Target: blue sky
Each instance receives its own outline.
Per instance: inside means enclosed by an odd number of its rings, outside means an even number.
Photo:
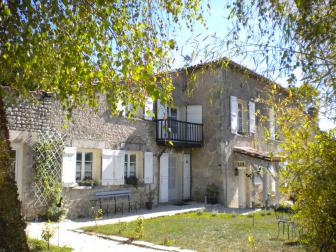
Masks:
[[[219,0],[211,0],[210,3],[210,11],[205,14],[206,27],[198,23],[194,27],[194,31],[192,32],[184,26],[177,29],[176,33],[177,37],[176,36],[177,45],[179,50],[173,53],[174,60],[174,68],[178,68],[182,67],[186,63],[182,55],[187,55],[191,56],[193,51],[195,48],[195,41],[193,38],[197,37],[198,47],[204,47],[209,43],[209,39],[203,40],[206,36],[214,34],[219,38],[224,38],[228,32],[230,25],[226,19],[228,13],[225,7],[225,1]],[[262,69],[255,69],[253,62],[250,60],[243,60],[240,58],[230,57],[235,61],[251,69],[261,73]],[[334,123],[326,119],[321,117],[320,120],[320,128],[324,130],[330,129],[335,127]],[[273,80],[285,87],[287,86],[286,78],[284,77],[273,76]],[[199,63],[201,59],[197,58],[193,61],[193,65]],[[295,74],[299,78],[301,74],[300,71],[296,71]]]

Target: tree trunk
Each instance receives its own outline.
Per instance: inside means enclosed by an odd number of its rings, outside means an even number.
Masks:
[[[5,111],[5,107],[3,99],[3,94],[0,89],[0,203],[0,251],[29,251],[27,244],[27,240],[25,230],[26,225],[21,214],[21,202],[18,200],[17,185],[15,181],[15,171],[10,158],[10,151],[11,151],[9,139],[9,133]]]

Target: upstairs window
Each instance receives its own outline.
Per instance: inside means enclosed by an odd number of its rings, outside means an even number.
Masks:
[[[237,104],[237,133],[243,135],[248,134],[248,113],[247,102],[240,99],[238,99]]]
[[[76,157],[76,180],[77,182],[83,180],[92,180],[92,176],[93,160],[93,153],[91,152],[77,152]]]

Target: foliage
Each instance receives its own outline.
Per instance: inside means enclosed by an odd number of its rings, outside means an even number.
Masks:
[[[98,182],[96,180],[90,179],[85,179],[78,182],[79,187],[80,186],[94,186],[98,185]]]
[[[93,209],[91,216],[95,221],[96,227],[97,225],[97,220],[101,219],[102,218],[104,213],[103,209],[99,208],[100,209]]]
[[[52,92],[68,112],[64,115],[69,117],[75,107],[88,106],[97,108],[101,94],[106,96],[107,106],[112,112],[116,112],[118,100],[133,105],[135,111],[139,106],[144,107],[145,97],[159,98],[164,102],[169,101],[172,88],[171,81],[164,72],[169,68],[171,61],[167,52],[175,48],[175,41],[170,38],[172,33],[169,24],[179,24],[182,20],[190,29],[195,19],[202,20],[202,6],[200,0],[164,1],[64,1],[60,2],[48,1],[0,1],[0,93],[1,138],[8,142],[9,136],[2,98],[11,94],[15,100],[19,97],[27,97],[34,93]],[[0,177],[0,202],[10,199],[8,205],[2,204],[7,212],[1,224],[5,230],[9,225],[12,232],[17,232],[18,238],[14,244],[20,242],[23,248],[11,249],[18,251],[26,250],[24,235],[24,224],[20,215],[14,180],[7,180],[7,175]],[[1,162],[1,173],[9,174],[9,165],[4,158]],[[17,225],[13,223],[13,213],[17,214]],[[5,151],[11,150],[8,144]]]
[[[336,139],[334,130],[327,132],[319,130],[317,122],[317,112],[320,106],[313,102],[318,93],[311,85],[304,85],[298,88],[290,88],[288,96],[277,103],[272,103],[277,113],[277,121],[282,139],[281,147],[283,148],[282,154],[286,162],[286,166],[281,171],[282,192],[292,197],[294,200],[293,210],[296,212],[295,216],[297,221],[303,229],[305,237],[303,241],[308,243],[323,251],[334,251],[336,248],[336,203],[334,199],[336,198],[336,175],[335,171],[336,163],[335,159],[336,151]]]
[[[41,240],[32,239],[28,239],[28,245],[31,252],[40,252],[47,251],[48,247],[47,248],[47,244],[45,241]],[[56,252],[71,252],[72,250],[71,248],[67,247],[60,247],[52,245],[51,244],[50,249],[51,251]]]
[[[17,186],[14,179],[14,175],[12,174],[5,173],[6,169],[11,166],[11,162],[9,153],[6,149],[5,142],[0,138],[0,182],[0,197],[1,201],[0,206],[0,250],[7,251],[28,251],[28,247],[26,245],[26,236],[24,230],[26,226],[21,214],[21,205],[18,199]]]
[[[251,235],[251,219],[243,215],[239,215],[235,218],[231,218],[231,214],[218,213],[215,217],[212,213],[204,212],[201,216],[194,212],[192,213],[186,213],[170,216],[147,219],[144,223],[144,235],[142,240],[158,244],[166,244],[199,251],[247,251],[248,247],[247,241],[249,233]],[[255,225],[253,229],[253,234],[255,238],[255,251],[304,251],[302,246],[290,246],[286,244],[280,239],[276,239],[277,235],[277,226],[274,214],[270,215],[262,216],[255,214]],[[88,227],[83,228],[83,230],[101,233],[111,235],[119,235],[133,239],[135,237],[134,230],[137,225],[136,221],[128,222],[127,229],[119,233],[121,223],[112,224]]]
[[[46,198],[47,202],[45,211],[42,217],[46,219],[46,220],[57,221],[64,215],[65,211],[59,204],[61,201],[61,194],[62,188],[60,175],[62,171],[56,171],[56,169],[60,169],[62,160],[58,159],[54,159],[55,155],[61,157],[61,155],[57,155],[56,151],[61,151],[62,148],[57,147],[57,145],[62,145],[62,142],[56,140],[52,142],[47,142],[39,141],[34,143],[33,150],[33,156],[35,175],[35,180],[39,186],[42,186],[42,196]]]
[[[144,108],[145,96],[159,98],[163,101],[170,101],[170,94],[173,88],[166,72],[170,70],[171,60],[168,53],[175,48],[175,42],[172,36],[175,32],[173,28],[175,24],[185,24],[191,29],[195,20],[203,21],[202,16],[203,7],[200,0],[164,1],[133,1],[97,1],[91,2],[73,1],[57,3],[50,1],[1,1],[0,10],[0,53],[0,83],[21,95],[29,95],[30,91],[41,90],[54,93],[68,111],[72,111],[74,107],[85,105],[92,107],[98,107],[100,93],[106,95],[108,104],[112,112],[116,112],[118,100],[125,104],[131,104],[135,112],[139,105]]]
[[[126,184],[132,185],[137,188],[138,186],[138,178],[135,176],[128,176],[130,177],[126,177]]]
[[[144,235],[144,218],[140,216],[140,217],[137,218],[136,223],[136,227],[134,231],[135,235],[136,238],[138,239],[142,239]]]
[[[50,240],[53,236],[55,234],[55,230],[50,224],[50,222],[46,223],[42,230],[42,232],[41,236],[43,240],[47,242],[47,246],[49,252],[50,250]]]

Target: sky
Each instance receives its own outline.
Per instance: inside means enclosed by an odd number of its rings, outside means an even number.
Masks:
[[[184,26],[177,28],[176,35],[177,35],[176,39],[178,50],[173,53],[174,63],[174,68],[179,68],[184,66],[186,62],[183,56],[187,55],[192,56],[192,52],[197,48],[201,48],[209,44],[209,36],[215,34],[219,38],[224,38],[229,31],[230,25],[226,19],[228,12],[225,7],[225,1],[221,0],[212,0],[210,3],[210,9],[204,16],[206,23],[206,27],[198,23],[195,24],[193,32]],[[232,60],[245,66],[262,74],[262,65],[257,69],[251,60],[247,59],[244,60],[238,57],[232,57],[228,55]],[[319,117],[319,125],[322,130],[327,130],[336,127],[335,123],[321,116]],[[286,88],[288,85],[285,77],[273,76],[272,79]],[[200,57],[196,57],[192,64],[200,63],[201,59]],[[294,72],[298,79],[300,80],[301,72],[298,70]]]

